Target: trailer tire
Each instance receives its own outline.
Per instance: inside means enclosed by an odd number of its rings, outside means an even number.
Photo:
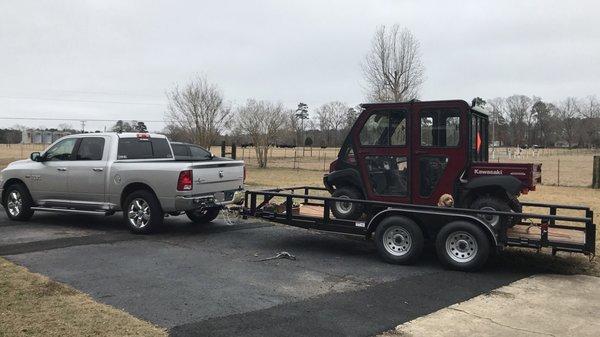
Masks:
[[[186,213],[187,217],[193,222],[197,224],[203,224],[208,223],[216,219],[219,214],[220,210],[219,208],[207,208],[207,209],[188,211]]]
[[[375,231],[375,239],[378,252],[382,259],[389,263],[396,264],[412,264],[419,258],[423,250],[424,242],[423,234],[421,228],[411,220],[400,216],[391,216],[382,220],[377,227]]]
[[[137,190],[127,195],[123,204],[123,218],[128,227],[133,233],[140,234],[145,234],[153,232],[162,226],[164,218],[164,214],[159,202],[153,193],[147,190]]]
[[[334,216],[339,219],[354,220],[359,219],[362,215],[364,210],[364,206],[362,204],[346,202],[334,202],[331,208],[331,210]],[[342,187],[337,189],[332,193],[332,197],[337,198],[359,199],[363,199],[362,195],[357,189],[350,187]]]
[[[438,258],[443,265],[450,269],[462,271],[474,271],[479,269],[485,265],[490,253],[490,241],[485,232],[479,227],[472,223],[464,221],[455,221],[444,226],[437,235],[436,240],[436,250]]]

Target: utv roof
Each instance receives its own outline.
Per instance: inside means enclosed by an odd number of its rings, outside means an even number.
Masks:
[[[373,107],[384,107],[393,104],[412,104],[433,103],[450,103],[448,102],[457,103],[461,103],[467,105],[465,106],[469,106],[469,105],[466,101],[458,99],[454,100],[441,100],[423,101],[417,100],[416,99],[412,100],[403,102],[394,102],[372,103],[366,103],[360,104],[361,107],[365,109]]]

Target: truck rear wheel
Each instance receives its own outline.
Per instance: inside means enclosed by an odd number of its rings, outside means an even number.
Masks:
[[[131,193],[126,197],[123,207],[123,213],[124,219],[127,225],[132,232],[140,234],[150,233],[163,225],[164,215],[161,206],[154,194],[146,190],[139,190]]]
[[[341,219],[354,220],[358,219],[362,216],[364,208],[362,204],[347,202],[334,202],[331,209],[332,212],[335,217]],[[363,199],[362,195],[359,191],[352,187],[343,187],[336,189],[332,195],[332,197],[336,198],[359,199]]]
[[[500,198],[492,196],[480,196],[472,202],[470,207],[471,209],[493,211],[509,212],[513,212],[513,210],[509,204],[509,200],[504,200]],[[509,217],[496,215],[482,214],[478,214],[477,216],[494,228],[506,228],[511,227],[515,224],[514,217]]]
[[[412,264],[419,258],[422,252],[424,244],[423,234],[419,226],[412,221],[403,217],[397,216],[391,216],[381,221],[375,232],[375,239],[378,252],[381,257],[387,262],[395,264]]]
[[[487,236],[480,227],[472,223],[464,221],[455,221],[446,225],[441,229],[436,238],[436,250],[438,258],[442,264],[451,269],[463,271],[471,271],[480,269],[488,259],[490,250],[490,242]]]
[[[17,221],[26,221],[30,219],[35,212],[30,208],[33,206],[33,202],[28,190],[25,186],[20,183],[10,185],[6,188],[5,195],[4,205],[6,213],[9,219]]]
[[[189,211],[186,211],[186,214],[191,221],[197,224],[202,224],[210,222],[217,218],[218,214],[219,216],[220,209],[216,208],[208,208],[204,209],[201,209]]]

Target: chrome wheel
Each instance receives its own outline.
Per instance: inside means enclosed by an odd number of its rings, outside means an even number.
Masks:
[[[336,202],[336,206],[339,213],[346,214],[350,213],[352,209],[352,203],[350,202]],[[351,199],[348,196],[339,196],[339,198]]]
[[[408,253],[412,246],[412,238],[409,232],[405,228],[398,226],[392,226],[384,232],[383,239],[383,245],[387,252],[395,256],[402,256]]]
[[[136,228],[141,229],[147,226],[150,220],[151,215],[150,208],[148,204],[145,200],[140,198],[135,198],[137,199],[132,200],[128,208],[128,219],[131,225]]]
[[[493,227],[496,227],[500,221],[500,216],[498,215],[483,214],[479,214],[480,219],[481,218],[487,223]],[[480,208],[480,210],[491,211],[497,211],[497,210],[489,206],[485,206]]]
[[[475,237],[471,234],[465,231],[458,231],[452,233],[447,237],[446,242],[446,252],[451,259],[457,262],[461,263],[465,263],[470,261],[474,259],[478,252],[478,245]]]
[[[11,216],[16,217],[22,212],[23,202],[22,196],[21,195],[19,191],[14,190],[8,194],[7,203],[8,212],[9,212]]]

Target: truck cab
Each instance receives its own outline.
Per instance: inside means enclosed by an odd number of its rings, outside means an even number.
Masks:
[[[399,103],[377,103],[360,105],[363,109],[346,138],[335,161],[331,163],[329,173],[324,176],[324,184],[334,197],[423,205],[441,205],[449,199],[458,207],[489,210],[521,212],[521,207],[517,199],[520,194],[535,189],[535,185],[541,181],[541,164],[488,163],[488,116],[484,110],[478,107],[472,107],[463,100],[447,100],[443,101],[414,101]],[[369,211],[354,203],[337,203],[331,210],[337,218],[356,219]],[[486,220],[494,226],[500,225],[511,226],[510,222],[501,224],[502,218],[489,216]]]

